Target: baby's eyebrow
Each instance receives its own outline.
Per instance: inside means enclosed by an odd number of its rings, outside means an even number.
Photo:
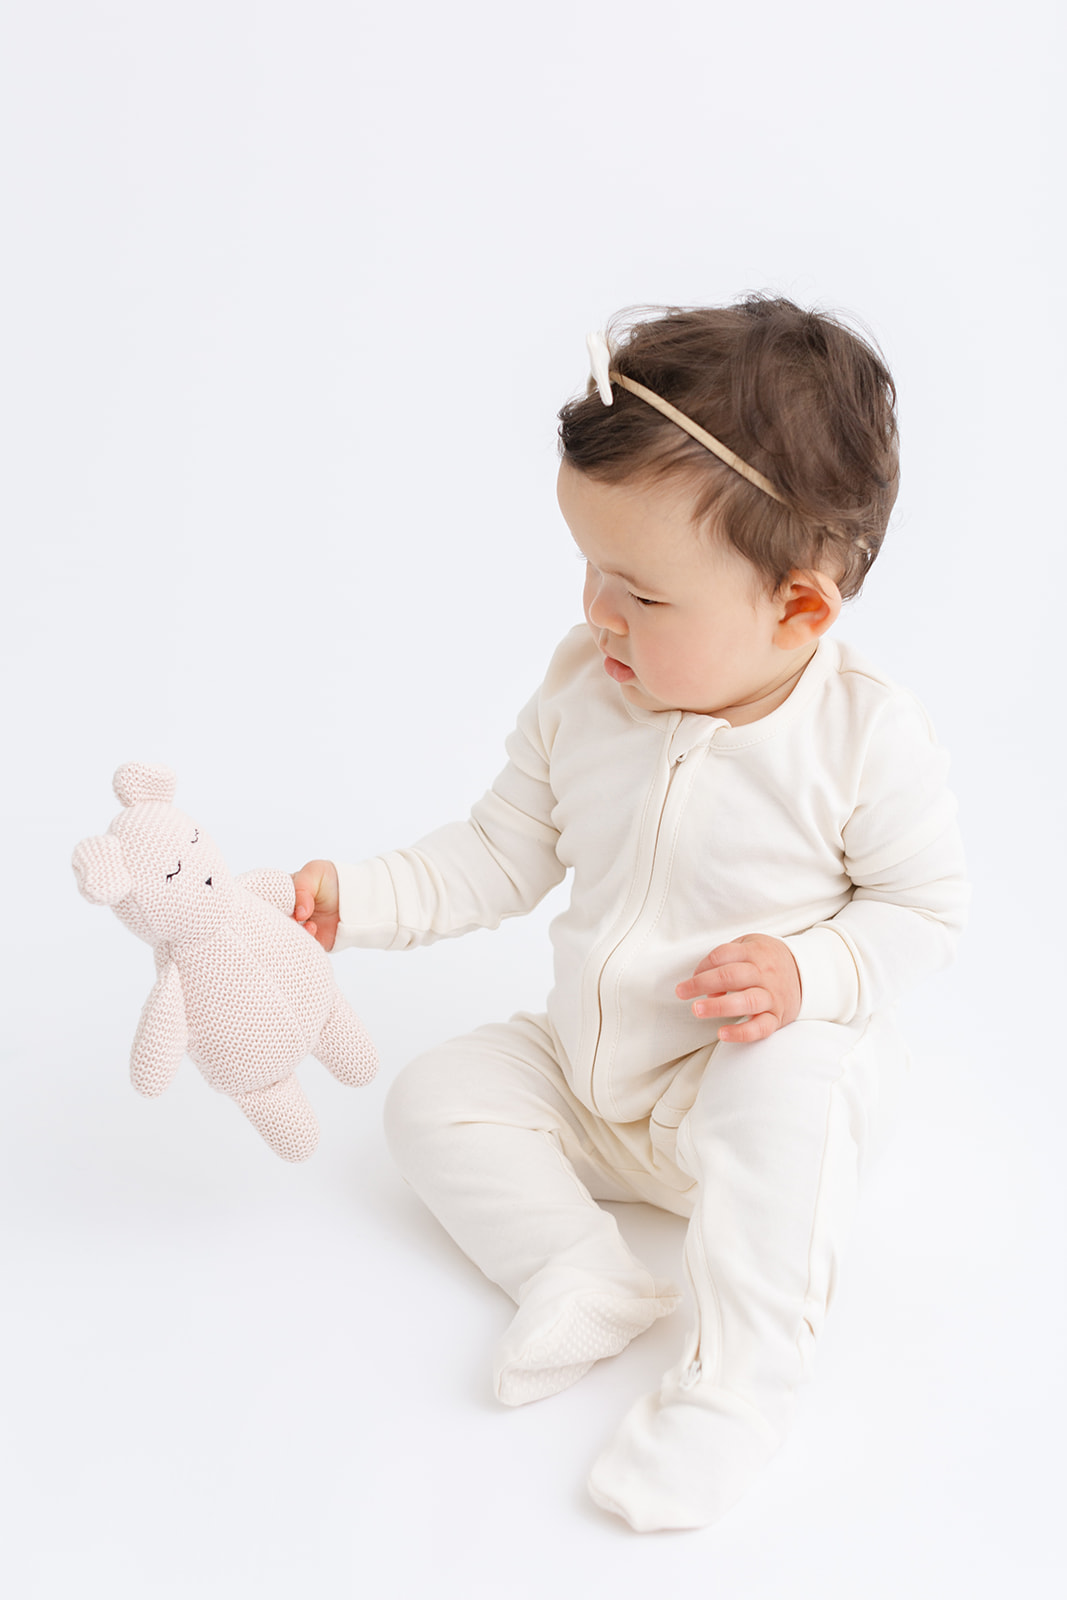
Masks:
[[[647,584],[626,572],[618,569],[604,569],[609,576],[617,577],[626,583],[632,588],[647,592],[651,592],[653,586]]]
[[[600,568],[599,570],[608,576],[617,577],[632,588],[651,594],[657,592],[654,585],[650,585],[622,570],[616,569]],[[579,559],[589,562],[589,559],[581,549],[576,546],[576,554]]]
[[[600,570],[607,576],[615,577],[622,581],[631,589],[647,597],[653,598],[663,595],[664,591],[660,590],[657,585],[650,584],[622,570],[605,568]]]

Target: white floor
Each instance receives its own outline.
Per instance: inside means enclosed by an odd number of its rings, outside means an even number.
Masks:
[[[3,1565],[12,1595],[142,1597],[323,1596],[642,1595],[677,1579],[710,1594],[751,1597],[1026,1595],[1030,1600],[1062,1594],[1063,1274],[1064,1190],[1057,1129],[1043,1126],[987,1060],[918,1052],[911,1102],[894,1145],[871,1178],[852,1255],[795,1435],[749,1498],[713,1531],[638,1537],[585,1499],[584,1471],[621,1413],[673,1360],[684,1310],[564,1395],[514,1413],[496,1405],[488,1385],[489,1352],[510,1311],[505,1298],[468,1265],[395,1174],[378,1130],[382,1095],[403,1054],[490,1004],[504,961],[522,955],[526,935],[506,930],[500,959],[486,937],[406,958],[370,955],[338,970],[380,1041],[384,1070],[368,1090],[344,1090],[313,1061],[301,1073],[322,1120],[321,1148],[306,1166],[285,1167],[188,1063],[163,1100],[145,1103],[126,1084],[124,1057],[151,962],[107,913],[85,907],[79,964],[64,962],[62,1008],[49,1004],[46,979],[60,964],[24,961],[26,1012],[39,1020],[6,1062],[4,1324],[5,1436]],[[618,1207],[625,1230],[657,1272],[677,1273],[682,1223],[643,1207]]]

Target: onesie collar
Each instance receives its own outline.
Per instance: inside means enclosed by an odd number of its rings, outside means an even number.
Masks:
[[[835,641],[824,635],[819,641],[816,651],[787,699],[766,716],[746,725],[734,727],[724,719],[696,712],[657,711],[631,705],[623,696],[619,699],[633,720],[664,728],[664,719],[673,719],[671,730],[674,743],[680,739],[689,749],[707,743],[721,749],[744,749],[761,743],[778,735],[808,713],[810,705],[839,666],[839,647]]]

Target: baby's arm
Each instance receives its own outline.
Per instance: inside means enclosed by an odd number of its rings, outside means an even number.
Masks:
[[[886,704],[870,729],[855,806],[842,831],[843,865],[853,885],[851,898],[835,916],[783,939],[750,934],[712,951],[675,993],[691,1001],[698,1016],[744,1016],[746,1021],[720,1030],[720,1038],[741,1042],[761,1038],[798,1018],[846,1023],[894,1004],[913,983],[944,966],[952,955],[969,900],[962,845],[955,821],[955,802],[946,784],[947,759],[937,746],[924,711],[902,691]]]
[[[948,965],[965,921],[969,898],[962,843],[954,821],[925,848],[896,862],[875,868],[849,864],[854,886],[851,899],[836,916],[786,940],[801,970],[804,995],[800,1017],[848,1022],[895,1004],[913,984]]]

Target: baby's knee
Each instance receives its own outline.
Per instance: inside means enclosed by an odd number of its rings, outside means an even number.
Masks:
[[[433,1133],[455,1121],[455,1100],[447,1060],[441,1061],[441,1051],[431,1051],[415,1059],[402,1070],[388,1091],[384,1107],[384,1129],[390,1149],[402,1169],[406,1164],[406,1159],[416,1153]]]
[[[470,1130],[488,1125],[544,1129],[555,1125],[561,1117],[560,1091],[545,1067],[546,1058],[533,1025],[520,1019],[508,1025],[491,1025],[443,1044],[416,1058],[402,1071],[387,1094],[384,1115],[387,1141],[402,1170],[409,1171],[413,1164],[456,1159],[456,1139],[465,1140]]]

